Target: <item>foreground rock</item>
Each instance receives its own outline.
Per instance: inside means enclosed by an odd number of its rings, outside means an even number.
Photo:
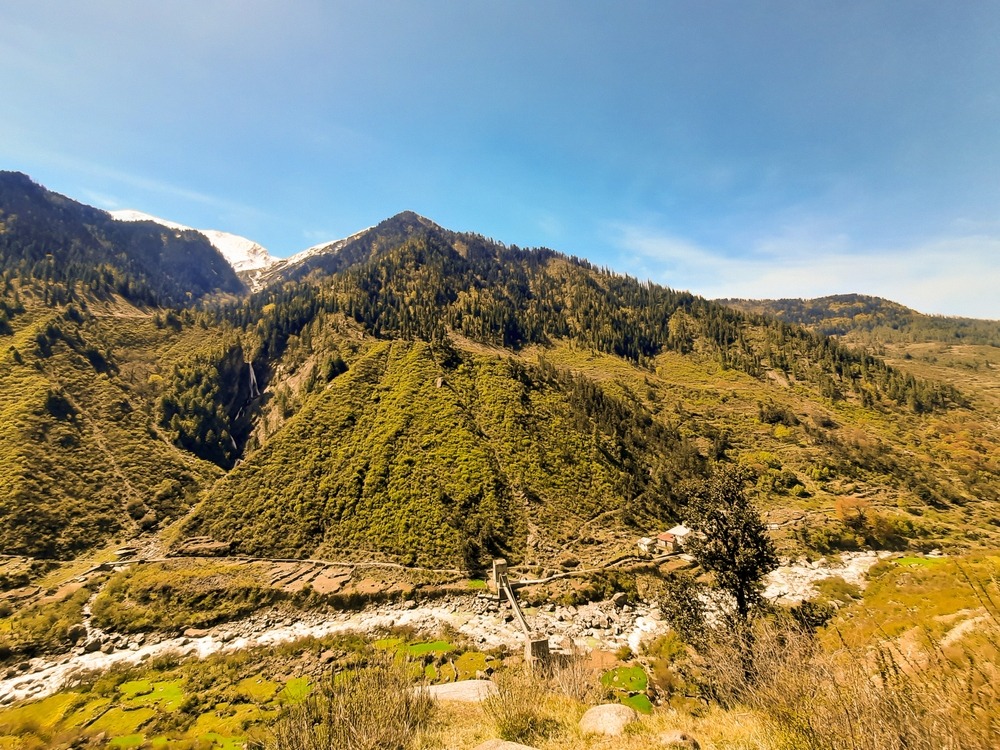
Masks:
[[[496,685],[489,680],[476,679],[428,686],[420,689],[434,699],[442,701],[469,702],[481,702],[491,695],[496,693]]]
[[[675,750],[700,750],[700,745],[697,740],[686,732],[677,730],[662,733],[657,737],[659,744],[667,748],[671,748]]]
[[[580,720],[579,727],[582,734],[597,734],[611,736],[620,736],[628,725],[638,720],[638,714],[633,708],[620,704],[604,704],[589,709]]]
[[[477,746],[472,750],[536,750],[536,748],[498,739],[493,739],[485,742]]]

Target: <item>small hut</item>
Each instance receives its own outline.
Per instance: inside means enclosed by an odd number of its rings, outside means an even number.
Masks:
[[[656,545],[654,539],[650,537],[643,537],[638,540],[637,545],[639,554],[645,556],[650,556],[654,554]]]
[[[690,529],[682,524],[678,525],[661,534],[657,535],[655,543],[658,550],[662,553],[671,553],[678,552],[682,549],[690,535],[692,533]]]

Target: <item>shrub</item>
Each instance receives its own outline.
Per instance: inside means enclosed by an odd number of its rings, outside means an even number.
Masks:
[[[796,415],[784,406],[778,405],[768,401],[768,403],[758,403],[758,417],[761,423],[775,425],[779,424],[788,427],[792,427],[798,425],[799,421]]]
[[[616,650],[615,655],[616,659],[624,662],[629,660],[633,657],[633,653],[631,647],[627,645],[623,645]]]
[[[549,683],[555,692],[576,701],[588,704],[594,698],[597,691],[598,682],[595,670],[589,667],[585,655],[574,645],[569,654],[552,654],[547,666]]]

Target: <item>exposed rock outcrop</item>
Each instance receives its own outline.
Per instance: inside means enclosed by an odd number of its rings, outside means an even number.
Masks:
[[[579,727],[582,734],[595,734],[613,736],[619,736],[625,731],[625,727],[634,722],[638,719],[638,714],[633,708],[620,704],[605,704],[591,708],[584,714],[579,723]]]
[[[469,702],[481,702],[496,692],[496,685],[489,680],[477,679],[426,686],[421,689],[434,699],[444,701]]]

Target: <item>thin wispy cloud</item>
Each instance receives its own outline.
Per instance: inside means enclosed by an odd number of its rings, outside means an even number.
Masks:
[[[186,187],[161,180],[126,172],[107,166],[78,162],[84,170],[96,177],[108,179],[152,193],[168,196],[230,212],[245,214],[263,215],[259,209]]]
[[[106,189],[115,185],[124,192],[133,192],[137,190],[152,196],[159,196],[210,208],[218,213],[257,219],[270,218],[267,212],[255,207],[168,181],[126,171],[112,166],[83,159],[54,150],[32,149],[29,154],[33,160],[48,167],[75,173],[82,182],[94,182],[98,187],[83,186],[80,190],[81,197],[107,209],[136,208]]]
[[[336,233],[332,230],[305,230],[301,233],[305,240],[311,244],[328,241],[336,240]]]
[[[622,263],[631,272],[669,286],[713,298],[805,298],[846,293],[861,293],[888,298],[927,313],[1000,319],[996,282],[1000,277],[1000,236],[974,234],[943,237],[906,247],[861,249],[854,246],[845,235],[809,238],[798,233],[760,237],[737,254],[698,244],[676,236],[639,227],[619,226],[617,243]]]
[[[124,208],[121,200],[114,196],[94,190],[86,189],[82,191],[82,199],[94,206],[100,208],[107,210],[115,210]]]

